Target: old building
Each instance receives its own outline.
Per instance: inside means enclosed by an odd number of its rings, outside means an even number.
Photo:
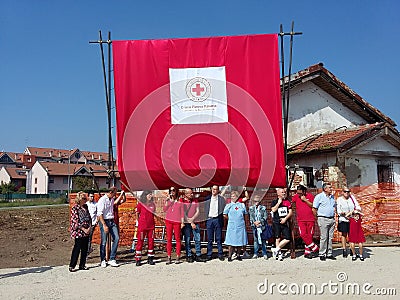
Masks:
[[[321,183],[329,181],[335,184],[338,189],[345,184],[354,187],[363,187],[375,184],[388,184],[384,186],[400,184],[400,133],[395,129],[396,123],[371,105],[330,72],[321,64],[316,64],[291,76],[291,93],[288,122],[288,162],[290,166],[298,165],[297,173],[309,187],[320,187]]]

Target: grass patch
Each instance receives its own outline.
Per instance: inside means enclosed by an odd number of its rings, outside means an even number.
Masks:
[[[45,199],[47,198],[40,198],[36,199],[32,199],[12,200],[11,202],[7,201],[0,201],[0,208],[5,207],[12,207],[31,206],[48,205],[65,204],[67,203],[65,198]]]

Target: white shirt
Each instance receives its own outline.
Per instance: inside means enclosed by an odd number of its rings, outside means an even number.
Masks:
[[[356,199],[352,195],[347,199],[342,196],[337,199],[337,212],[339,216],[339,222],[349,222],[349,219],[344,216],[340,215],[343,213],[347,213],[356,209],[358,210],[362,210],[361,209]],[[354,200],[354,204],[353,202]]]
[[[213,218],[218,216],[218,195],[216,196],[211,196],[210,202],[210,206],[209,213],[208,217]]]
[[[97,222],[97,203],[95,202],[88,201],[86,202],[88,209],[88,210],[92,220],[92,225],[95,225]]]
[[[114,217],[113,208],[114,200],[109,198],[108,197],[106,193],[105,195],[100,198],[97,204],[97,216],[99,216],[103,215],[104,220],[109,219],[113,219]]]

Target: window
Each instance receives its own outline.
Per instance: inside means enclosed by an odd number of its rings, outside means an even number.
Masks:
[[[63,179],[63,184],[68,184],[68,179],[69,178],[65,177]]]
[[[34,182],[36,185],[38,181],[37,178],[35,178]]]
[[[394,180],[393,166],[393,162],[383,161],[378,161],[377,166],[378,184],[389,184],[389,185],[393,184]]]
[[[49,177],[49,183],[54,183],[54,178],[53,177]]]
[[[309,188],[315,188],[314,180],[313,167],[304,167],[303,169],[306,183]]]

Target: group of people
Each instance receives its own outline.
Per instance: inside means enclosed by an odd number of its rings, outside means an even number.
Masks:
[[[210,194],[201,205],[204,205],[201,215],[199,202],[195,199],[192,188],[185,188],[182,197],[179,197],[179,190],[175,187],[171,187],[164,205],[166,234],[167,265],[181,263],[181,233],[184,239],[187,263],[204,262],[212,259],[214,242],[216,243],[218,259],[224,262],[223,245],[223,230],[226,219],[227,225],[224,244],[228,246],[228,261],[235,259],[242,260],[242,253],[246,254],[246,247],[248,243],[245,216],[248,215],[254,239],[254,258],[262,257],[268,260],[267,243],[272,236],[275,240],[275,245],[271,248],[273,257],[277,260],[283,260],[284,256],[282,250],[291,240],[290,220],[293,215],[292,203],[296,206],[296,214],[300,236],[304,242],[304,257],[310,259],[317,255],[323,261],[327,259],[335,260],[332,249],[332,242],[335,225],[335,213],[339,216],[338,230],[341,234],[343,253],[343,258],[348,256],[346,245],[348,240],[350,244],[352,260],[364,260],[362,245],[365,239],[361,226],[361,207],[347,187],[343,187],[343,194],[336,202],[332,194],[332,187],[329,183],[323,185],[323,191],[314,197],[304,185],[298,185],[297,191],[290,202],[287,198],[286,188],[276,188],[277,197],[271,204],[272,228],[268,223],[267,208],[261,204],[262,196],[254,192],[250,199],[246,190],[242,199],[239,192],[234,190],[230,194],[230,199],[225,199],[220,193],[219,186],[213,186]],[[86,257],[91,251],[91,241],[95,225],[99,225],[101,236],[100,253],[101,267],[111,266],[117,268],[116,255],[119,241],[117,207],[127,200],[123,190],[118,197],[116,188],[112,187],[97,203],[93,202],[93,194],[89,194],[89,200],[84,192],[78,193],[71,211],[70,231],[75,243],[72,251],[69,270],[74,273],[80,255],[79,270],[86,270]],[[147,263],[154,266],[154,237],[156,205],[152,191],[143,191],[136,207],[137,240],[135,257],[136,266],[142,265],[142,251],[145,238],[147,238]],[[206,257],[202,258],[201,245],[201,238],[199,222],[204,220],[206,224],[207,238],[207,248]],[[320,242],[319,247],[313,241],[315,218],[320,230]],[[113,241],[108,261],[106,259],[106,246],[109,232]],[[173,237],[175,238],[176,259],[172,261]],[[192,235],[196,253],[192,253],[191,244]],[[359,255],[355,251],[355,244],[359,244]],[[246,202],[252,202],[247,209]]]
[[[267,240],[275,236],[276,245],[273,249],[273,254],[276,259],[283,260],[282,249],[290,240],[290,232],[289,221],[292,215],[291,203],[286,199],[286,189],[282,188],[277,189],[277,199],[272,202],[273,235],[266,233],[272,231],[268,221],[267,208],[261,204],[261,195],[256,193],[252,195],[252,205],[247,209],[245,203],[250,200],[246,190],[242,199],[237,191],[231,191],[229,199],[225,199],[221,194],[218,186],[212,186],[210,195],[204,199],[201,216],[199,204],[193,196],[193,190],[185,187],[183,197],[179,198],[177,187],[171,187],[163,208],[165,213],[167,264],[172,264],[173,236],[175,240],[176,257],[175,264],[181,264],[181,234],[184,238],[186,257],[186,261],[190,263],[197,262],[205,262],[211,260],[213,255],[213,244],[216,243],[218,259],[224,262],[223,243],[228,246],[228,261],[231,262],[235,258],[240,261],[243,254],[247,253],[246,248],[248,241],[245,216],[249,215],[250,223],[254,237],[254,253],[253,258],[258,258],[260,249],[262,258],[268,259],[267,248]],[[137,230],[136,261],[137,266],[141,266],[141,261],[143,240],[147,237],[148,243],[148,253],[154,255],[154,214],[155,206],[150,191],[144,191],[137,209],[138,226]],[[201,247],[201,240],[199,222],[205,220],[207,237],[207,249],[206,256],[202,258]],[[223,231],[225,220],[227,220],[227,227],[224,242],[223,239]],[[191,239],[193,235],[195,254],[191,249]],[[143,223],[152,224],[143,232]],[[146,213],[142,213],[144,206]],[[145,222],[142,220],[151,220]]]

